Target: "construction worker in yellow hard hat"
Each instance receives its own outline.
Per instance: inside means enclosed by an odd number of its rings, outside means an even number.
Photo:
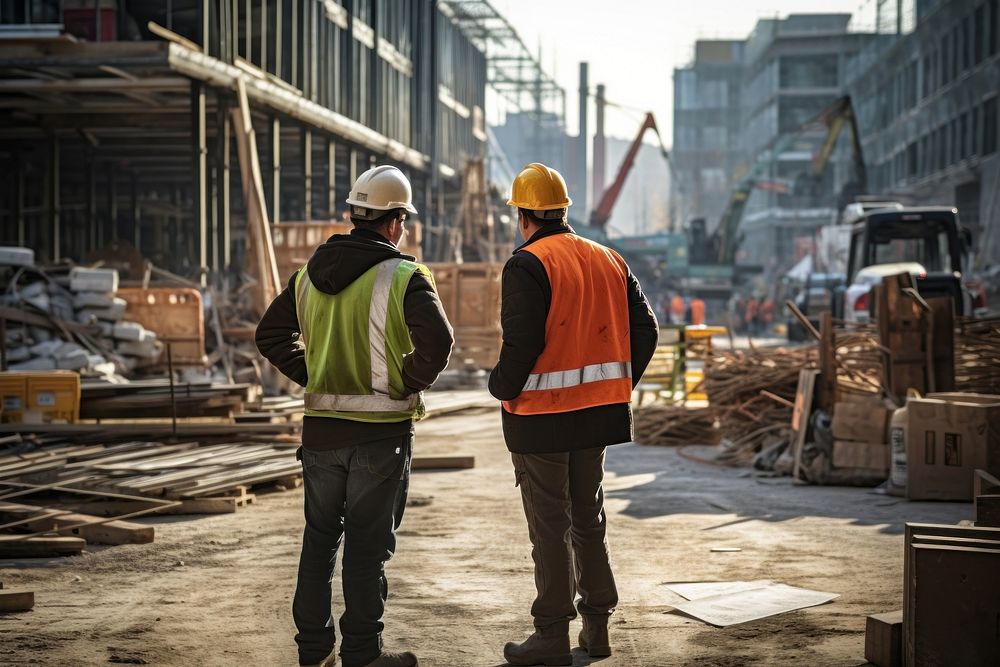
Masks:
[[[331,617],[331,584],[338,550],[346,536],[342,569],[344,610],[340,620],[342,664],[346,667],[414,667],[418,659],[411,653],[383,652],[381,630],[387,592],[384,565],[396,549],[395,532],[403,515],[408,487],[414,423],[425,414],[421,391],[428,388],[447,364],[454,338],[428,268],[398,250],[408,216],[415,214],[409,181],[398,168],[380,165],[360,175],[347,200],[354,228],[349,235],[335,235],[318,248],[265,313],[255,333],[260,353],[292,380],[305,387],[305,412],[299,456],[303,466],[305,525],[293,610],[300,665],[335,665],[335,626]]]
[[[622,258],[612,250],[575,234],[566,221],[570,201],[564,180],[557,171],[537,162],[525,167],[513,183],[509,204],[518,208],[518,228],[524,240],[503,269],[501,318],[503,341],[499,360],[490,377],[489,389],[502,403],[503,428],[526,514],[534,562],[537,595],[531,609],[536,631],[525,642],[506,644],[503,655],[511,665],[572,665],[569,624],[579,611],[584,620],[579,642],[592,658],[611,655],[607,621],[619,600],[608,556],[602,482],[605,446],[632,441],[630,403],[632,391],[655,351],[658,334],[656,320],[637,281]],[[574,609],[576,592],[581,598]]]

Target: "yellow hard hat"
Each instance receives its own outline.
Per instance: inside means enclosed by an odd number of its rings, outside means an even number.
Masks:
[[[508,205],[531,210],[542,211],[568,208],[573,203],[569,197],[566,184],[562,176],[555,170],[540,163],[531,163],[520,172],[513,182],[511,197],[508,201]]]

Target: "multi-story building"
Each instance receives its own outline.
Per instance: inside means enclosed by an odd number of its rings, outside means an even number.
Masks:
[[[1000,263],[1000,123],[1000,2],[996,0],[923,0],[912,7],[905,15],[913,18],[894,34],[884,35],[850,63],[848,88],[854,99],[872,191],[891,195],[911,204],[957,205],[963,224],[972,230],[980,269]]]
[[[825,128],[802,127],[842,96],[848,60],[873,39],[873,35],[849,31],[850,14],[794,14],[782,19],[761,19],[747,40],[744,55],[745,68],[742,95],[742,147],[748,170],[761,159],[761,182],[770,186],[756,189],[750,195],[740,229],[742,240],[737,262],[763,266],[769,273],[788,268],[807,247],[819,226],[833,221],[841,192],[851,179],[848,152],[839,150],[818,180],[803,180],[812,167],[812,160],[825,137]],[[795,136],[794,141],[774,155],[772,148],[782,137]]]
[[[444,222],[441,193],[458,192],[465,161],[483,157],[487,138],[483,112],[487,80],[485,55],[435,0],[248,0],[241,2],[122,0],[33,0],[29,2],[0,1],[0,38],[0,63],[0,159],[5,177],[0,193],[0,243],[32,246],[42,261],[84,257],[114,240],[129,242],[159,266],[182,272],[240,269],[245,216],[241,182],[250,182],[249,165],[237,157],[236,121],[249,121],[256,136],[260,182],[271,222],[337,219],[354,176],[375,162],[395,164],[411,175],[422,220],[439,230]],[[234,117],[242,90],[249,100],[249,113]]]
[[[695,45],[692,64],[674,70],[673,148],[672,155],[675,176],[672,186],[672,201],[676,203],[671,212],[671,223],[676,229],[686,224],[693,218],[706,218],[708,231],[712,231],[720,219],[739,167],[744,158],[741,148],[741,96],[744,42],[732,40],[698,40]]]

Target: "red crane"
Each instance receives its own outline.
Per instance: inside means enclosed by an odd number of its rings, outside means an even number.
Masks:
[[[663,144],[656,122],[652,113],[648,111],[638,133],[625,156],[619,168],[614,182],[605,190],[590,216],[590,225],[602,229],[606,226],[616,202],[621,193],[626,179],[634,163],[636,155],[642,144],[642,140],[647,130],[651,130],[655,133],[660,144],[661,153],[669,165],[669,154]]]

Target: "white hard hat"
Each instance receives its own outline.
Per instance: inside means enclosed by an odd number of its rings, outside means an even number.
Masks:
[[[412,204],[412,192],[410,182],[399,169],[393,166],[384,165],[374,167],[361,174],[353,185],[346,202],[350,207],[350,216],[370,221],[392,209],[403,209],[414,215],[417,211]]]

